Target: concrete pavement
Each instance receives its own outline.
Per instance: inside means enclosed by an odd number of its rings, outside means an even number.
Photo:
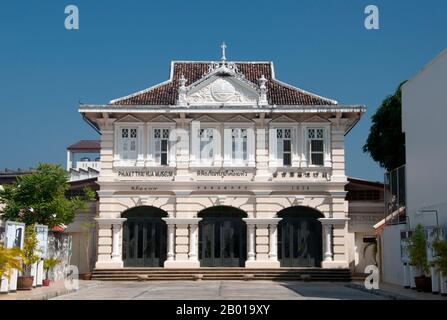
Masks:
[[[171,281],[169,282],[99,282],[96,286],[80,290],[76,292],[55,298],[55,300],[112,300],[116,299],[125,300],[238,300],[353,300],[386,300],[387,298],[347,287],[345,283],[288,282],[252,281],[201,281],[197,282],[185,281]]]

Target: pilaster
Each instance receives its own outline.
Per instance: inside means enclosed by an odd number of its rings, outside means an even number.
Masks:
[[[277,258],[277,225],[282,218],[243,218],[247,225],[247,249],[248,255],[245,267],[250,268],[279,268],[280,264]]]
[[[122,233],[121,230],[123,222],[127,220],[124,218],[97,218],[95,219],[98,223],[98,258],[95,267],[98,269],[106,269],[123,268],[123,263],[121,251],[119,248],[122,241],[121,237]]]
[[[168,258],[164,265],[165,268],[200,268],[200,263],[198,259],[198,223],[203,219],[199,218],[162,218],[168,224]]]

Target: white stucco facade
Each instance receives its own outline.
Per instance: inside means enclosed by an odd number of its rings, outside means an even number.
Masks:
[[[345,173],[345,136],[365,111],[363,106],[342,106],[331,100],[322,100],[328,104],[272,105],[274,85],[284,85],[275,82],[272,63],[263,63],[270,68],[271,76],[259,77],[259,86],[248,80],[238,68],[249,68],[253,62],[232,64],[224,60],[220,63],[200,62],[210,66],[206,73],[193,81],[175,73],[190,67],[187,62],[173,63],[169,81],[127,97],[115,100],[106,105],[81,105],[79,112],[101,132],[101,148],[99,185],[98,252],[96,269],[123,268],[123,224],[127,223],[124,213],[130,209],[143,206],[161,209],[168,215],[162,219],[167,225],[166,245],[167,257],[163,265],[167,268],[195,268],[201,266],[198,237],[202,220],[199,213],[208,208],[219,207],[236,208],[245,213],[247,259],[244,265],[251,268],[277,268],[281,266],[278,256],[278,224],[282,220],[277,214],[285,209],[295,207],[309,207],[320,213],[322,262],[322,268],[348,268],[350,256],[348,229],[348,203],[345,199],[347,179]],[[143,101],[144,97],[170,83],[177,83],[175,104],[157,105],[126,100]],[[323,98],[289,86],[287,90],[314,99]],[[314,138],[320,142],[310,142]]]
[[[410,227],[413,228],[419,223],[425,226],[447,226],[447,202],[445,182],[447,178],[447,174],[445,170],[445,164],[447,160],[447,146],[443,130],[447,113],[447,93],[445,86],[447,79],[447,50],[444,51],[402,87],[403,104],[402,109],[402,126],[406,136],[406,192],[407,216],[409,220]]]

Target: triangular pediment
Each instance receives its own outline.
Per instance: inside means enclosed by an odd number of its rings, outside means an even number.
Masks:
[[[167,117],[163,115],[159,115],[154,118],[150,120],[150,122],[155,123],[159,123],[174,122],[174,121]]]
[[[210,116],[207,115],[203,115],[193,121],[196,121],[204,123],[218,123],[219,121]]]
[[[282,115],[270,121],[270,123],[293,123],[297,122],[293,119],[285,115]]]
[[[250,123],[254,122],[252,120],[241,115],[237,115],[237,116],[231,118],[227,120],[226,121],[226,122],[231,123]]]
[[[310,123],[314,123],[329,122],[328,120],[320,116],[316,115],[314,116],[313,116],[303,121],[303,122]]]
[[[128,114],[121,118],[116,121],[117,122],[143,122],[143,121],[139,119],[132,115],[130,115]]]
[[[224,105],[229,106],[233,105],[237,106],[246,105],[257,105],[259,98],[259,94],[256,86],[252,83],[240,76],[232,75],[219,75],[215,74],[208,77],[203,78],[188,87],[188,92],[186,96],[186,100],[189,106],[212,105]]]

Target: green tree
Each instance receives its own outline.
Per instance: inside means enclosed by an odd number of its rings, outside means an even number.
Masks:
[[[5,185],[4,190],[0,190],[0,203],[6,205],[1,212],[1,219],[6,220],[11,220],[23,222],[27,225],[41,224],[49,226],[51,228],[58,225],[71,223],[74,219],[76,210],[80,209],[84,210],[88,207],[86,201],[94,199],[94,193],[91,189],[85,188],[83,197],[77,196],[69,199],[64,195],[69,188],[68,179],[68,173],[58,165],[52,164],[39,164],[36,170],[30,174],[19,176],[16,183],[11,185]]]
[[[40,260],[38,254],[37,249],[38,243],[37,236],[34,225],[27,225],[25,229],[25,233],[24,242],[22,253],[22,262],[23,268],[22,268],[24,275],[29,276],[31,275],[31,268],[33,264]]]
[[[370,154],[374,161],[378,162],[380,166],[388,171],[395,169],[405,164],[405,136],[402,130],[402,102],[401,91],[402,85],[406,82],[402,82],[399,86],[394,95],[389,96],[385,99],[372,117],[372,124],[368,138],[366,143],[363,147],[363,152]]]

